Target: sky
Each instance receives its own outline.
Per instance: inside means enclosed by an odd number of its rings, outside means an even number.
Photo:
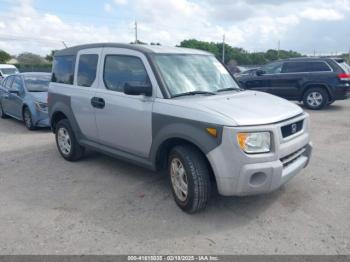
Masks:
[[[45,55],[54,49],[63,49],[64,45],[71,46],[88,43],[101,42],[117,42],[128,43],[135,40],[134,29],[134,22],[138,21],[138,39],[148,43],[153,42],[171,46],[177,45],[184,39],[196,39],[206,41],[221,42],[224,34],[227,43],[233,46],[241,47],[251,52],[264,51],[270,49],[276,49],[279,42],[281,49],[293,50],[306,54],[337,54],[350,51],[350,0],[186,0],[30,0],[0,0],[0,48],[14,55],[24,52],[31,52]]]

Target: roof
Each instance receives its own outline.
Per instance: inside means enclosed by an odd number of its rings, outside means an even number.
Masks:
[[[76,55],[80,50],[94,48],[112,47],[129,49],[141,52],[147,54],[155,53],[172,54],[193,54],[212,55],[211,53],[195,49],[175,47],[171,47],[154,45],[145,45],[133,44],[111,43],[96,43],[94,44],[89,44],[76,46],[60,50],[55,52],[55,56]]]
[[[51,75],[51,73],[45,72],[25,72],[21,73],[16,74],[18,75],[28,76],[35,75]]]
[[[332,59],[333,58],[325,57],[295,57],[297,58],[293,58],[281,59],[281,61],[323,61],[328,59]]]
[[[0,64],[0,68],[16,68],[14,65],[6,64]]]

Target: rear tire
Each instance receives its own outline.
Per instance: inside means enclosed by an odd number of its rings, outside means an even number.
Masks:
[[[84,151],[85,151],[83,147],[79,145],[72,128],[68,120],[64,119],[59,121],[56,125],[55,134],[56,139],[56,143],[58,150],[63,158],[69,161],[76,161],[80,159],[84,156]]]
[[[201,210],[205,209],[210,198],[211,184],[208,164],[203,154],[199,150],[192,146],[188,145],[179,145],[172,149],[169,156],[168,167],[171,188],[176,203],[182,210],[188,213],[195,213]]]
[[[8,117],[3,110],[2,104],[0,102],[0,118],[4,119],[8,118]]]
[[[329,97],[326,91],[322,88],[315,87],[317,88],[311,88],[306,91],[303,98],[303,103],[308,109],[315,110],[319,110],[323,108],[327,103],[329,101]]]

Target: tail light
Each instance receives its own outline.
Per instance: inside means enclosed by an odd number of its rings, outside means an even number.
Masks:
[[[49,105],[51,98],[50,97],[50,93],[48,93],[47,100],[47,105]]]
[[[350,81],[350,74],[348,73],[341,73],[343,74],[338,74],[338,78],[342,81]]]

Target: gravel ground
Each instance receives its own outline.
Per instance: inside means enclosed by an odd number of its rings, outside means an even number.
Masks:
[[[350,100],[337,102],[323,111],[311,112],[312,138],[314,145],[314,154],[309,167],[279,190],[268,195],[238,198],[214,196],[205,212],[194,215],[187,215],[178,209],[172,198],[166,177],[96,153],[91,153],[82,161],[75,163],[66,162],[59,155],[54,142],[53,134],[49,130],[27,131],[21,123],[13,119],[0,120],[0,254],[160,254],[340,254],[350,254]]]

